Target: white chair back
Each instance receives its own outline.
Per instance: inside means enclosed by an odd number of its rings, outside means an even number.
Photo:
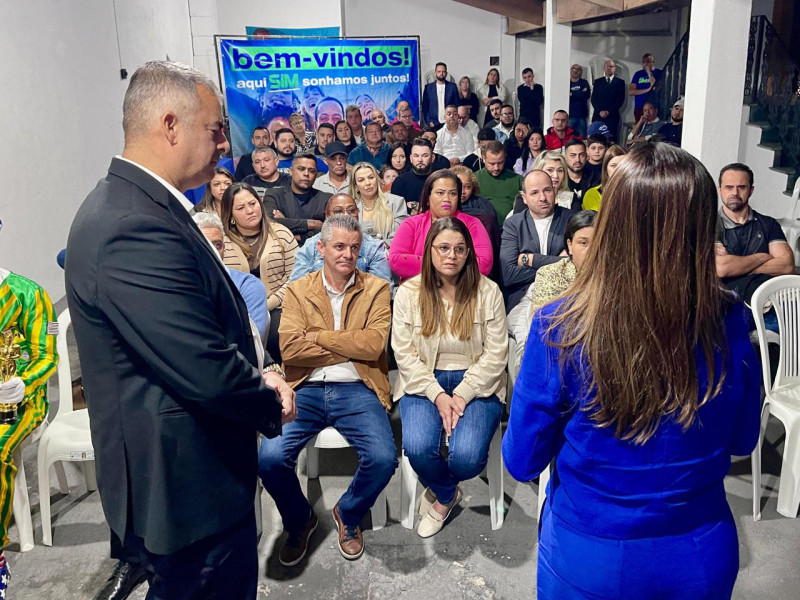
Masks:
[[[59,402],[58,409],[53,418],[73,411],[72,381],[67,340],[67,333],[71,325],[71,320],[69,309],[65,309],[58,317],[59,330],[57,336],[56,345],[59,358],[59,363],[57,369],[57,377],[59,389]]]
[[[777,372],[774,382],[770,384],[770,360],[768,352],[761,352],[765,390],[772,391],[791,385],[800,383],[800,275],[784,275],[768,280],[757,289],[752,296],[751,305],[756,323],[761,348],[767,348],[767,340],[763,314],[766,303],[771,301],[776,313],[779,326],[780,350]]]

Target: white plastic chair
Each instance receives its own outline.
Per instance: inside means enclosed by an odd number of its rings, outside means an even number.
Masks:
[[[800,502],[800,276],[785,275],[776,277],[762,284],[752,295],[751,308],[756,323],[762,363],[765,397],[761,415],[761,428],[758,443],[753,453],[753,487],[754,493],[753,506],[754,520],[760,519],[761,473],[761,447],[768,418],[771,413],[783,423],[786,432],[781,471],[777,508],[778,514],[795,519]],[[768,335],[764,321],[764,305],[770,300],[775,310],[779,326],[780,350],[777,371],[774,382],[770,382],[770,361],[768,349]]]
[[[42,423],[25,438],[12,455],[12,459],[17,469],[14,482],[13,507],[13,513],[19,534],[20,552],[28,552],[34,548],[34,538],[27,481],[23,461],[23,450],[40,439],[47,427],[48,423],[46,415]],[[56,469],[59,483],[66,482],[66,477],[62,466],[59,462]]]
[[[486,469],[489,483],[489,493],[490,513],[492,530],[500,529],[503,525],[505,512],[503,475],[504,467],[501,448],[502,442],[501,424],[499,425],[490,443],[488,458]],[[401,457],[400,469],[401,473],[401,525],[407,529],[413,529],[416,512],[416,498],[418,478],[403,450]]]
[[[319,449],[334,449],[349,448],[350,444],[346,440],[334,427],[327,427],[308,442],[306,449],[307,479],[315,479],[319,477]],[[387,502],[384,489],[378,497],[371,510],[372,530],[382,529],[387,524]],[[273,514],[273,526],[275,530],[282,530],[282,519],[276,509]]]
[[[89,418],[87,409],[73,410],[71,373],[67,342],[67,332],[72,324],[68,309],[58,316],[59,330],[57,341],[57,349],[59,356],[59,363],[57,371],[59,390],[59,404],[57,413],[41,436],[38,451],[38,477],[43,543],[48,546],[52,545],[49,469],[55,463],[61,493],[68,494],[69,490],[63,467],[58,461],[81,462],[85,476],[87,491],[97,490],[94,462],[94,454],[89,427]]]

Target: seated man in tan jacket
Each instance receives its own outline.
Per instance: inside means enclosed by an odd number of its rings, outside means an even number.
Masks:
[[[357,452],[360,465],[349,487],[333,509],[333,516],[338,532],[338,548],[346,559],[353,560],[362,556],[364,545],[359,524],[390,480],[397,466],[397,452],[387,413],[391,405],[386,349],[391,320],[389,282],[360,271],[355,267],[363,237],[358,221],[348,215],[335,215],[325,220],[317,245],[324,267],[291,283],[284,298],[282,318],[279,329],[280,345],[287,381],[296,391],[297,419],[284,427],[282,435],[273,439],[264,439],[259,450],[259,469],[264,486],[273,498],[282,517],[287,538],[279,553],[279,561],[285,566],[297,565],[305,556],[309,540],[318,523],[318,518],[302,492],[295,470],[298,454],[314,436],[328,426],[334,426]]]

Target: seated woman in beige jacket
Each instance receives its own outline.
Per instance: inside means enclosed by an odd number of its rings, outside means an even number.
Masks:
[[[497,285],[480,274],[473,244],[468,228],[459,219],[444,217],[434,222],[425,240],[421,274],[406,281],[396,292],[392,330],[392,345],[398,366],[398,375],[393,398],[400,401],[403,448],[413,468],[427,487],[420,505],[421,519],[417,527],[418,536],[429,537],[438,532],[463,495],[457,483],[477,476],[487,464],[490,442],[499,424],[505,395],[508,336],[503,298]],[[441,454],[442,430],[450,440],[447,460]]]
[[[280,362],[278,335],[283,299],[294,264],[294,259],[298,244],[290,230],[281,224],[271,221],[263,209],[258,194],[249,184],[235,183],[224,192],[221,203],[221,217],[225,232],[225,245],[222,262],[229,268],[253,274],[263,282],[267,291],[267,308],[270,314],[270,326],[267,335],[267,349],[276,362]]]

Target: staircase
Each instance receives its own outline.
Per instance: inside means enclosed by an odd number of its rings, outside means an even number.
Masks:
[[[786,46],[779,38],[772,24],[763,16],[752,17],[751,23],[747,67],[745,79],[744,102],[749,109],[748,124],[759,128],[761,132],[758,146],[774,153],[771,170],[786,176],[785,194],[791,196],[800,174],[800,67],[794,63]]]

